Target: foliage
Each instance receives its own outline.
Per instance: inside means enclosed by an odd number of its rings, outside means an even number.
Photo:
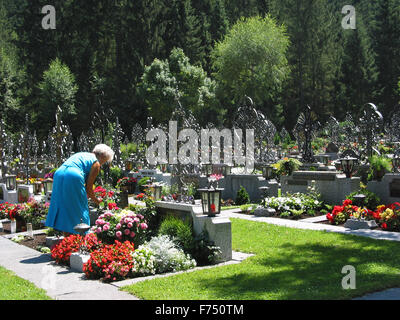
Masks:
[[[250,197],[246,190],[243,186],[241,186],[237,193],[236,199],[235,202],[236,205],[240,205],[249,204],[250,202]]]
[[[27,223],[32,223],[33,230],[37,229],[43,225],[41,221],[46,219],[50,203],[42,201],[40,202],[36,201],[34,198],[30,198],[23,208],[25,209],[21,211],[20,215],[23,220]]]
[[[213,65],[216,72],[215,76],[220,86],[220,91],[224,93],[229,99],[237,103],[241,102],[245,95],[250,96],[257,105],[275,102],[289,73],[289,68],[286,53],[289,45],[289,41],[285,27],[277,24],[276,20],[269,15],[263,18],[259,16],[248,18],[242,18],[235,23],[225,36],[222,41],[217,42],[212,53],[213,61]],[[274,114],[280,111],[275,105],[272,113]]]
[[[112,185],[115,186],[117,185],[119,179],[123,178],[123,173],[122,169],[117,166],[114,166],[110,168],[110,176],[112,180]]]
[[[292,174],[293,172],[298,170],[302,164],[298,159],[292,158],[284,158],[276,163],[274,166],[277,169],[276,174],[279,176],[287,176]]]
[[[158,231],[158,235],[166,235],[170,237],[175,243],[187,253],[191,253],[194,245],[193,238],[192,226],[187,222],[179,218],[169,215],[164,218],[160,226]]]
[[[155,258],[155,266],[157,273],[174,272],[182,270],[186,270],[192,268],[196,266],[196,262],[190,256],[185,254],[183,250],[178,248],[174,241],[170,237],[165,235],[154,237],[149,241],[142,245],[142,247],[150,250],[153,254]]]
[[[289,193],[281,197],[272,197],[266,198],[266,202],[265,206],[276,210],[280,217],[294,217],[302,215],[302,214],[314,216],[316,212],[323,208],[323,204],[316,195],[311,193],[307,194],[300,193],[292,194]]]
[[[202,124],[206,124],[210,121],[214,121],[223,114],[223,109],[219,106],[215,96],[215,91],[216,83],[208,77],[202,67],[192,65],[182,49],[178,48],[174,48],[171,52],[167,60],[163,60],[155,59],[151,65],[145,68],[141,83],[141,94],[148,107],[150,115],[158,122],[164,122],[170,120],[170,116],[177,104],[175,99],[179,99],[182,106],[186,109],[191,111],[194,115]]]
[[[78,90],[78,88],[75,82],[75,78],[69,69],[67,65],[63,64],[57,57],[50,65],[48,70],[44,72],[42,82],[40,82],[38,86],[40,90],[40,108],[37,121],[41,123],[40,129],[44,132],[48,131],[51,127],[50,126],[54,121],[54,115],[58,106],[61,108],[63,116],[70,118],[76,114],[75,101],[75,95]]]
[[[345,197],[348,199],[354,202],[354,196],[360,194],[362,194],[366,196],[363,205],[368,208],[372,210],[376,210],[377,206],[381,204],[381,199],[374,193],[365,188],[362,188],[352,193]]]
[[[391,159],[385,156],[381,156],[373,155],[368,159],[370,166],[370,167],[368,175],[368,179],[369,181],[374,180],[380,180],[385,173],[390,172],[392,168]]]
[[[117,182],[117,183],[116,187],[119,188],[122,186],[127,186],[131,184],[137,183],[137,179],[132,177],[124,177],[120,178]]]
[[[217,263],[220,259],[221,255],[221,251],[220,247],[216,246],[214,242],[209,239],[208,231],[205,228],[201,233],[194,237],[194,245],[192,249],[191,255],[196,261],[198,266],[213,264]]]

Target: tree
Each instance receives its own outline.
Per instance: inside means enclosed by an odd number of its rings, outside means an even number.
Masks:
[[[201,67],[191,65],[189,59],[179,47],[172,50],[168,59],[164,60],[155,59],[151,65],[145,68],[140,86],[143,99],[148,107],[149,113],[157,122],[165,122],[169,120],[176,105],[176,99],[179,99],[183,107],[191,110],[198,121],[203,125],[211,121],[214,123],[220,121],[224,111],[219,105],[215,97],[215,82],[209,78]]]
[[[40,124],[40,132],[44,134],[50,129],[54,122],[53,119],[58,105],[61,108],[64,119],[71,121],[73,116],[76,115],[75,102],[75,95],[79,87],[75,83],[75,77],[70,71],[67,65],[63,64],[58,58],[50,63],[49,69],[44,72],[43,79],[38,85],[40,92],[40,103],[37,115],[37,120]]]
[[[227,96],[220,99],[231,101],[233,104],[241,102],[245,95],[250,96],[256,105],[260,105],[264,107],[272,107],[271,114],[275,119],[279,117],[279,111],[275,103],[281,90],[283,85],[289,74],[289,69],[286,54],[289,44],[289,40],[286,34],[284,26],[278,25],[274,19],[269,16],[263,17],[242,18],[233,26],[223,40],[217,43],[213,51],[213,66],[215,70],[215,76],[218,82],[219,87],[219,92]]]

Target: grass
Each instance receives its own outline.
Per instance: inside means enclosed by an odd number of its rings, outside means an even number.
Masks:
[[[51,298],[47,296],[45,290],[37,288],[34,284],[17,276],[12,272],[0,266],[0,301],[3,300],[50,300]]]
[[[317,231],[293,229],[238,219],[232,219],[233,250],[256,254],[239,264],[216,267],[137,283],[122,289],[142,299],[211,300],[280,300],[348,299],[392,287],[400,286],[400,247],[397,242],[378,240],[362,237]],[[356,270],[356,290],[342,290],[342,279],[347,275],[340,272],[345,265],[353,265]]]

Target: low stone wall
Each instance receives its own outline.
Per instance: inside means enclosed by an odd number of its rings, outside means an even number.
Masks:
[[[378,195],[381,199],[382,204],[391,204],[396,202],[400,202],[400,174],[396,173],[391,173],[389,174],[385,174],[381,181],[369,181],[367,185],[367,189],[372,192]]]
[[[359,189],[361,180],[358,177],[346,178],[344,174],[338,174],[337,172],[325,171],[296,171],[290,176],[281,176],[281,182],[282,194],[288,193],[308,193],[313,180],[315,183],[316,191],[320,193],[324,201],[329,204],[336,205],[341,204],[343,200],[345,200],[347,195]]]
[[[220,247],[222,253],[221,257],[221,261],[228,261],[232,259],[232,240],[231,223],[229,219],[220,216],[210,217],[202,213],[202,209],[200,204],[194,205],[169,202],[157,201],[156,204],[157,209],[163,212],[171,211],[185,219],[187,216],[193,223],[193,227],[195,235],[200,234],[204,229],[207,230],[210,240],[214,242],[216,246]]]

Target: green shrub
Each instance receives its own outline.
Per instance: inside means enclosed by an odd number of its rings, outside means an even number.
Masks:
[[[143,186],[149,183],[150,177],[145,177],[141,178],[138,182],[138,187],[140,192],[144,192],[144,188],[145,189]]]
[[[219,247],[215,245],[214,241],[210,241],[209,236],[206,230],[203,230],[199,235],[194,238],[194,244],[193,249],[191,253],[192,257],[196,260],[198,266],[213,264],[217,263],[221,255],[221,251]]]
[[[392,168],[391,159],[385,156],[381,156],[373,155],[368,159],[370,164],[370,169],[368,175],[368,181],[375,180],[376,180],[380,181],[385,173],[390,172]]]
[[[235,204],[236,202],[236,205],[241,205],[248,204],[250,203],[250,199],[249,195],[246,190],[243,186],[241,186],[237,193]]]
[[[365,206],[369,209],[374,211],[377,207],[377,206],[381,205],[381,199],[374,193],[364,188],[361,188],[361,189],[357,191],[352,193],[345,198],[353,201],[354,204],[354,196],[358,194],[364,194],[366,197],[364,201],[364,206]]]
[[[187,253],[192,253],[194,244],[194,239],[191,225],[187,222],[183,221],[180,219],[173,216],[166,216],[159,227],[158,235],[167,235],[173,238],[174,242],[178,245]]]
[[[117,181],[123,177],[124,175],[122,169],[116,166],[110,168],[110,176],[112,180],[112,184],[114,188],[115,187],[117,183]]]

